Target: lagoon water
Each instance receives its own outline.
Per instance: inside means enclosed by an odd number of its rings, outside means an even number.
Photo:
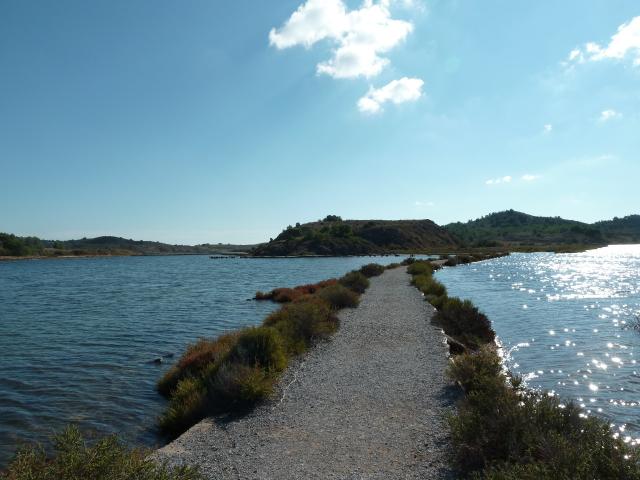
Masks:
[[[214,261],[205,256],[173,256],[165,257],[133,257],[0,262],[0,467],[5,464],[20,441],[47,441],[50,435],[71,422],[97,434],[117,433],[131,443],[151,446],[161,442],[153,425],[165,402],[154,390],[156,380],[187,344],[202,336],[214,336],[231,329],[259,323],[276,305],[269,302],[247,301],[256,291],[311,282],[337,276],[369,262],[390,263],[398,258],[223,259]],[[504,347],[509,367],[525,377],[529,386],[545,389],[584,405],[585,413],[609,417],[619,435],[633,443],[640,437],[640,341],[640,246],[607,248],[580,254],[523,254],[442,270],[436,274],[453,295],[471,299],[490,317]],[[152,360],[164,355],[166,362],[157,366]]]
[[[613,423],[615,434],[636,445],[640,439],[640,246],[611,246],[579,254],[513,254],[507,257],[439,271],[435,276],[446,285],[450,295],[470,299],[488,315],[503,347],[508,368],[524,377],[529,387],[546,390],[567,400],[573,400],[584,407],[584,415],[601,415]]]
[[[310,258],[306,259],[210,259],[206,256],[168,256],[164,257],[129,257],[0,262],[0,468],[8,461],[19,442],[46,442],[52,433],[71,423],[77,423],[81,429],[101,435],[117,433],[131,443],[152,446],[160,441],[154,426],[156,418],[163,409],[164,399],[154,391],[155,383],[171,361],[179,356],[187,344],[201,337],[215,336],[227,330],[260,323],[265,315],[278,307],[270,302],[247,301],[257,291],[318,281],[339,275],[373,261],[384,264],[400,260],[394,257]],[[166,363],[159,365],[152,363],[157,357],[165,357]]]

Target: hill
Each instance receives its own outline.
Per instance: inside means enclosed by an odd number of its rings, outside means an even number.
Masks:
[[[543,217],[530,215],[512,210],[492,214],[464,223],[458,222],[449,224],[444,227],[454,237],[461,247],[492,247],[496,246],[525,247],[568,245],[596,246],[617,243],[640,243],[640,216],[636,215],[591,224],[557,217]]]
[[[186,245],[174,245],[150,241],[139,241],[112,236],[105,236],[64,241],[44,240],[34,237],[20,237],[5,233],[0,233],[0,256],[13,257],[38,256],[48,257],[65,256],[102,255],[161,255],[184,254],[245,254],[255,245],[204,244],[192,246]]]
[[[343,220],[339,217],[331,215],[320,221],[288,227],[274,239],[255,248],[251,253],[255,256],[333,255],[355,255],[421,251],[432,249],[453,249],[457,244],[450,233],[430,220]]]

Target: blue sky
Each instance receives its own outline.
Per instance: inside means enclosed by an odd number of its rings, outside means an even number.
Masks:
[[[0,10],[0,231],[62,239],[110,234],[175,243],[259,242],[277,234],[285,225],[317,219],[330,213],[349,218],[429,218],[441,224],[511,208],[539,215],[555,215],[589,221],[640,212],[640,6],[636,0],[566,1],[383,0],[378,2],[306,1],[115,1],[109,2],[4,0]]]

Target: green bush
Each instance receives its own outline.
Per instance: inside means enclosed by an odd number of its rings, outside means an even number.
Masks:
[[[319,292],[318,296],[328,302],[334,309],[351,308],[357,307],[359,303],[359,296],[352,290],[342,285],[338,284],[323,289]]]
[[[172,391],[168,407],[158,420],[159,427],[163,432],[173,436],[177,436],[206,416],[209,408],[207,401],[207,390],[202,377],[188,377],[180,380]]]
[[[202,478],[195,470],[187,467],[169,468],[147,459],[148,452],[140,450],[128,450],[114,436],[101,439],[91,446],[87,445],[77,427],[69,427],[54,438],[54,455],[49,458],[41,447],[29,447],[20,450],[4,472],[0,472],[0,479],[5,480],[154,480],[196,480]]]
[[[448,298],[436,314],[434,318],[434,322],[442,327],[446,334],[451,336],[473,350],[476,350],[486,343],[494,342],[495,334],[487,317],[483,314],[468,300],[463,301],[458,298]]]
[[[266,318],[264,325],[273,327],[282,335],[288,352],[292,355],[302,353],[310,347],[314,340],[325,338],[337,329],[338,321],[332,314],[331,305],[321,298],[311,298],[303,301],[291,303]]]
[[[348,273],[339,279],[339,283],[359,294],[362,294],[369,287],[370,283],[367,277],[361,273],[356,271],[353,271]]]
[[[230,350],[226,361],[233,363],[239,363],[244,365],[261,367],[268,371],[281,371],[286,367],[287,361],[285,354],[282,338],[275,329],[267,326],[261,327],[253,327],[243,330],[239,335],[236,342]]]
[[[479,351],[456,356],[449,370],[450,376],[465,389],[465,395],[458,405],[457,415],[450,417],[455,465],[463,473],[478,478],[498,480],[535,479],[640,479],[640,456],[637,449],[627,446],[619,439],[614,439],[608,423],[595,417],[581,418],[581,409],[572,403],[561,405],[559,399],[542,392],[531,392],[523,389],[518,379],[512,379],[502,374],[502,366],[494,345],[485,345]]]
[[[408,266],[407,271],[411,275],[431,275],[433,272],[433,267],[430,261],[419,260],[421,261],[416,261],[412,263]]]
[[[364,275],[369,278],[381,275],[385,271],[385,267],[375,263],[371,263],[361,267],[359,271]]]
[[[443,307],[444,303],[448,300],[448,296],[445,294],[446,295],[439,296],[431,295],[427,295],[425,296],[425,300],[429,302],[432,306],[439,310]]]
[[[176,387],[179,381],[187,377],[200,376],[209,365],[221,362],[227,355],[238,339],[239,333],[238,332],[222,335],[216,339],[200,339],[195,343],[188,346],[186,351],[177,363],[162,376],[157,385],[157,389],[163,396],[169,396]]]
[[[205,379],[208,395],[208,400],[212,413],[220,412],[239,411],[252,407],[256,403],[271,394],[275,378],[263,369],[257,366],[229,362],[224,364],[217,370],[215,375]]]
[[[429,274],[418,274],[413,277],[412,282],[413,285],[426,295],[438,297],[445,296],[447,295],[447,291],[445,286],[441,283],[436,280]]]

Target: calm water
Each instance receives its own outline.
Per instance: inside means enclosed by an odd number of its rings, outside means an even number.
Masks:
[[[640,437],[640,366],[636,362],[640,356],[640,246],[613,246],[580,254],[514,254],[508,257],[455,268],[447,268],[437,273],[437,278],[446,285],[451,295],[470,299],[489,316],[504,348],[507,363],[511,370],[522,374],[530,387],[548,390],[565,399],[573,399],[583,406],[586,415],[600,415],[610,420],[619,436],[629,442],[638,444]]]
[[[76,422],[82,429],[100,434],[118,433],[129,442],[151,445],[159,442],[153,425],[165,402],[154,390],[155,383],[167,365],[154,365],[153,359],[161,356],[180,355],[186,344],[204,336],[215,336],[226,330],[259,323],[276,306],[269,302],[245,301],[257,291],[312,282],[340,275],[371,261],[384,264],[399,260],[393,257],[371,257],[303,259],[236,259],[212,260],[205,256],[176,256],[0,262],[0,466],[6,463],[19,441],[43,441],[70,422]]]

